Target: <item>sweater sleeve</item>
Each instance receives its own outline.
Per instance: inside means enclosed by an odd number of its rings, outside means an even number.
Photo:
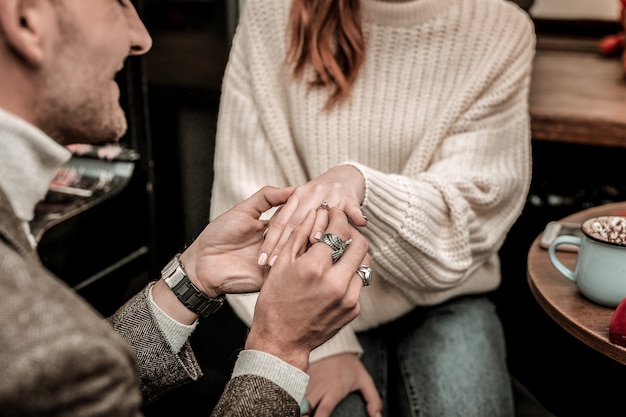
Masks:
[[[328,113],[318,112],[326,95],[291,81],[284,67],[284,25],[288,18],[284,0],[247,0],[238,28],[224,79],[218,123],[214,183],[211,208],[213,218],[264,185],[301,186],[338,163],[351,164],[363,173],[366,189],[362,209],[370,221],[361,231],[369,242],[374,274],[373,284],[360,294],[361,311],[345,332],[366,330],[397,318],[419,305],[433,305],[459,295],[490,292],[500,284],[498,251],[525,203],[531,175],[530,128],[528,97],[534,50],[534,34],[531,19],[512,3],[493,0],[447,2],[445,7],[431,0],[390,5],[382,2],[371,2],[378,10],[367,18],[376,19],[382,9],[394,9],[389,19],[365,27],[370,40],[367,58],[347,104]],[[396,7],[405,7],[416,14],[410,27],[386,27],[388,21],[397,21]],[[434,14],[432,19],[423,18],[422,11]],[[253,308],[249,308],[246,320],[251,320]],[[469,24],[480,19],[480,25]]]
[[[476,75],[469,84],[459,86],[455,105],[449,107],[435,120],[424,141],[412,151],[408,162],[399,173],[384,172],[357,162],[347,162],[358,168],[367,180],[363,210],[369,219],[368,226],[362,230],[368,240],[377,278],[371,291],[362,292],[361,301],[362,309],[354,324],[357,329],[369,328],[393,319],[417,305],[431,305],[462,294],[481,293],[495,289],[501,280],[497,255],[508,231],[520,214],[526,199],[531,177],[530,126],[528,102],[534,45],[533,27],[513,14],[510,29],[514,32],[509,39],[497,39],[497,33],[486,39],[487,45],[480,46],[492,52],[476,69]],[[432,160],[425,163],[423,155],[432,155]],[[473,56],[480,56],[485,52],[472,51]],[[433,102],[444,98],[432,97]],[[517,41],[512,47],[511,38]]]

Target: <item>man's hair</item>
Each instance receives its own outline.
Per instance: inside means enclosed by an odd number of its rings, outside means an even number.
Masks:
[[[314,79],[308,81],[311,88],[330,88],[331,92],[325,107],[327,109],[347,98],[364,58],[365,46],[361,25],[360,0],[293,0],[289,24],[291,39],[287,57],[287,63],[293,65],[293,74],[296,79],[302,78],[305,66],[310,63],[315,71]]]

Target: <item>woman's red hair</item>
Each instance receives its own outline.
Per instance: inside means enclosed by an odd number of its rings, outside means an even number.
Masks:
[[[316,77],[308,83],[312,87],[329,87],[332,91],[326,105],[327,109],[348,97],[352,85],[364,58],[364,40],[361,28],[361,21],[359,0],[293,0],[291,11],[289,26],[291,33],[291,42],[287,56],[288,62],[293,65],[293,73],[296,79],[302,77],[305,67],[309,62],[313,67]]]

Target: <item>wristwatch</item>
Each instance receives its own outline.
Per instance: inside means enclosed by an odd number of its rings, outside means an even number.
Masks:
[[[185,271],[184,266],[180,260],[180,252],[174,256],[162,270],[161,275],[169,287],[180,301],[190,310],[197,314],[202,318],[205,318],[217,311],[224,304],[225,298],[224,294],[219,295],[214,299],[201,292],[190,280]]]

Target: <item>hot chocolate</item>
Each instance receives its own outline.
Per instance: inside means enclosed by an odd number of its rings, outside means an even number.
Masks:
[[[621,245],[626,245],[626,217],[618,216],[604,216],[592,219],[592,221],[585,222],[582,226],[583,232],[594,239],[610,243]]]

